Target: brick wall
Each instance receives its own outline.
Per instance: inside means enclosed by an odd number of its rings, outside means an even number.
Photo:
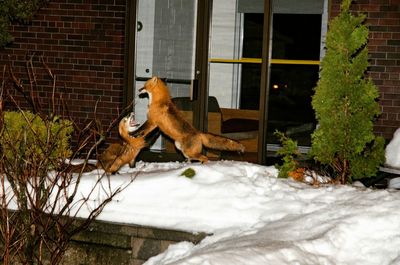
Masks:
[[[117,117],[117,112],[123,107],[124,61],[124,44],[126,0],[52,0],[46,7],[40,10],[29,25],[16,25],[11,28],[15,41],[4,49],[0,49],[0,66],[11,62],[17,75],[26,79],[25,63],[27,54],[35,53],[42,56],[48,65],[57,76],[57,87],[63,94],[73,119],[80,124],[93,117],[96,101],[100,100],[97,107],[97,114],[104,126],[108,126],[111,120]],[[33,61],[36,68],[39,84],[36,90],[43,103],[48,102],[52,92],[51,82],[38,60],[39,56],[35,56]],[[116,130],[112,135],[116,137]]]
[[[376,133],[383,136],[387,139],[391,139],[395,130],[400,127],[400,0],[354,0],[351,10],[363,12],[367,15],[367,21],[370,31],[370,37],[368,45],[370,56],[370,67],[368,73],[372,77],[380,92],[380,102],[382,114],[375,124],[375,129]],[[340,0],[332,0],[331,12],[331,16],[335,16],[340,10]]]
[[[25,71],[26,54],[34,52],[43,55],[46,62],[57,76],[58,80],[58,87],[62,88],[63,94],[67,102],[72,116],[79,124],[83,124],[85,120],[92,117],[96,101],[100,100],[97,111],[101,121],[105,126],[117,116],[117,112],[123,107],[124,86],[124,39],[126,0],[52,0],[49,5],[41,10],[29,25],[13,26],[12,31],[16,41],[12,45],[0,50],[0,66],[11,61],[17,74],[21,76],[26,76]],[[370,36],[369,47],[371,62],[369,73],[380,90],[380,102],[383,113],[376,123],[375,131],[389,140],[394,132],[400,125],[400,0],[356,0],[352,6],[352,10],[365,12],[368,18],[367,22],[370,26]],[[48,101],[52,90],[49,79],[43,72],[38,74],[40,86],[36,90],[43,101]],[[340,0],[331,0],[331,16],[337,15],[339,9]],[[35,64],[39,65],[36,57]]]

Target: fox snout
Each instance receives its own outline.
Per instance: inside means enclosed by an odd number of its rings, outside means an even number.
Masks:
[[[139,89],[138,92],[139,92],[138,94],[139,98],[145,98],[149,97],[149,94],[146,88],[147,87],[143,87]]]
[[[145,93],[147,93],[147,91],[145,87],[141,87],[143,88],[138,89],[138,91],[140,94]]]
[[[135,120],[135,116],[133,112],[132,112],[128,118],[128,123],[129,129],[128,127],[129,132],[134,132],[139,129],[139,128],[141,125],[141,123]]]

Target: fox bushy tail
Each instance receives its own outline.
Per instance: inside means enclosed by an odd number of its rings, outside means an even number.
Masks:
[[[221,136],[209,133],[204,133],[200,135],[203,137],[202,138],[202,142],[205,147],[212,149],[224,151],[235,151],[244,153],[243,152],[245,151],[245,147],[240,143],[234,140]]]

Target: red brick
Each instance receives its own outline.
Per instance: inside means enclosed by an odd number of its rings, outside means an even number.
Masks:
[[[382,25],[400,25],[400,20],[398,19],[394,19],[394,18],[392,19],[379,19],[379,23],[377,24]]]
[[[377,51],[382,52],[396,52],[397,49],[396,48],[398,47],[394,46],[388,46],[382,45],[384,46],[379,46],[377,47]]]
[[[92,115],[97,98],[101,96],[103,101],[111,103],[104,105],[101,109],[103,116],[108,118],[115,116],[115,109],[122,109],[122,92],[124,80],[124,38],[125,0],[117,1],[104,1],[100,4],[94,5],[94,1],[85,2],[72,0],[54,0],[36,16],[31,25],[16,26],[12,27],[17,41],[8,48],[0,53],[0,62],[4,65],[8,60],[8,54],[14,54],[15,71],[20,74],[24,74],[26,51],[38,49],[47,57],[47,61],[52,67],[53,72],[57,74],[59,83],[66,87],[67,94],[63,97],[68,101],[72,101],[71,106],[73,118],[81,122]],[[48,97],[51,93],[51,86],[49,83],[47,89],[40,92],[43,97]],[[25,42],[27,38],[31,39],[30,43]],[[109,123],[103,120],[104,125]],[[113,92],[113,88],[119,90]]]

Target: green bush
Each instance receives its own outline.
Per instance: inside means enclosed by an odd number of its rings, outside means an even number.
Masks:
[[[48,159],[52,161],[68,158],[71,154],[70,143],[70,139],[73,128],[71,121],[54,117],[51,119],[43,118],[28,111],[20,112],[8,111],[4,113],[4,123],[0,137],[0,144],[4,155],[9,163],[29,161],[42,161]],[[49,163],[50,167],[55,164]]]
[[[298,166],[296,159],[300,154],[298,150],[298,146],[296,141],[288,137],[283,133],[278,131],[275,131],[274,135],[278,138],[282,145],[282,149],[281,147],[277,152],[278,155],[282,156],[282,158],[283,164],[281,165],[276,164],[275,166],[278,168],[279,172],[278,177],[282,178],[286,178],[288,177],[290,172],[292,172],[296,170]]]
[[[13,40],[13,38],[9,31],[9,26],[14,22],[22,23],[26,23],[31,20],[36,11],[46,4],[50,0],[0,0],[0,47],[4,46]]]
[[[336,178],[342,183],[350,182],[356,179],[374,176],[378,171],[379,167],[384,161],[384,138],[374,135],[373,127],[375,119],[380,113],[380,107],[377,101],[379,97],[378,91],[372,80],[365,75],[368,65],[368,54],[367,45],[369,31],[364,22],[367,17],[363,14],[354,15],[350,10],[351,0],[343,0],[341,7],[341,13],[331,21],[327,34],[326,45],[326,54],[321,63],[320,79],[317,85],[312,101],[312,105],[315,111],[319,126],[312,135],[312,142],[311,155],[316,161],[329,166],[334,170]]]

